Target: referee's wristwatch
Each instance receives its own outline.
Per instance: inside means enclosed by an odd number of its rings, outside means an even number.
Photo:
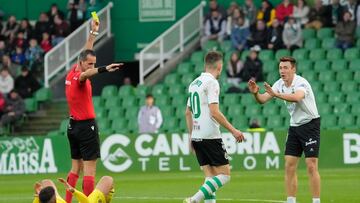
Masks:
[[[94,36],[95,36],[99,35],[99,33],[95,31],[91,30],[90,29],[90,34]]]

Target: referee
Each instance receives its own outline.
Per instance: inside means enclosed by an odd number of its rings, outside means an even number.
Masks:
[[[85,49],[80,53],[78,63],[73,66],[66,76],[65,86],[65,90],[67,101],[69,107],[70,119],[67,133],[70,147],[72,162],[72,166],[67,178],[67,182],[73,187],[75,187],[81,170],[84,174],[82,186],[83,192],[87,196],[93,191],[95,183],[96,163],[97,159],[100,158],[100,146],[98,128],[95,120],[95,113],[92,100],[92,87],[89,78],[97,74],[108,72],[113,72],[119,69],[124,64],[113,64],[103,67],[95,68],[96,60],[96,56],[93,47],[96,35],[98,35],[99,25],[99,21],[91,21],[91,30],[87,41],[85,45]],[[71,203],[72,195],[68,190],[66,193],[66,202]]]
[[[320,176],[318,170],[318,159],[320,143],[320,117],[316,105],[314,94],[308,81],[304,78],[296,74],[296,60],[291,57],[281,57],[279,65],[279,72],[281,77],[272,87],[267,83],[265,81],[264,86],[266,91],[263,95],[259,93],[259,87],[252,79],[247,83],[250,91],[254,96],[258,103],[263,104],[270,100],[272,98],[278,98],[284,101],[290,115],[290,126],[288,131],[288,135],[286,143],[285,156],[285,184],[287,192],[287,203],[296,203],[297,181],[297,176],[296,172],[299,160],[303,152],[305,155],[305,160],[310,184],[310,188],[313,198],[312,203],[320,203]]]

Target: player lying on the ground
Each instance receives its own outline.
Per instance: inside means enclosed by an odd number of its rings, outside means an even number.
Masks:
[[[100,180],[96,186],[94,190],[88,197],[68,184],[64,179],[60,178],[58,180],[63,183],[67,191],[71,192],[80,203],[99,203],[97,202],[107,203],[111,202],[114,192],[113,182],[113,178],[109,176],[103,176]],[[67,203],[59,194],[55,185],[51,180],[46,179],[39,182],[35,183],[34,187],[35,193],[33,203]]]

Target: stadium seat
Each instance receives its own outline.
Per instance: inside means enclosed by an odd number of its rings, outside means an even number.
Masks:
[[[180,119],[184,119],[185,117],[185,108],[187,107],[183,106],[182,107],[180,106],[178,107],[176,107],[175,110],[175,116]]]
[[[310,51],[309,58],[309,59],[314,60],[321,60],[325,59],[325,57],[326,51],[323,49],[313,49]]]
[[[116,97],[112,98],[108,98],[105,102],[105,108],[110,109],[115,108],[120,106],[120,100]]]
[[[302,36],[304,40],[311,39],[316,37],[316,33],[315,29],[313,29],[305,28],[304,30],[303,28],[302,35]]]
[[[322,43],[321,48],[326,49],[331,49],[335,47],[336,39],[334,38],[324,38],[322,41]]]
[[[261,115],[257,115],[249,116],[248,118],[249,122],[249,126],[250,128],[250,124],[256,120],[259,124],[261,127],[267,127],[265,126],[266,124],[266,117],[260,114]]]
[[[283,117],[278,115],[279,116],[274,116],[268,117],[266,124],[266,127],[271,129],[275,129],[279,128],[284,125],[284,122]]]
[[[93,101],[93,105],[96,106],[102,106],[103,104],[103,99],[99,96],[93,96],[92,101]]]
[[[137,133],[138,131],[138,123],[136,119],[129,119],[127,123],[127,128],[130,133]]]
[[[317,73],[314,71],[308,71],[306,72],[305,72],[301,75],[310,82],[317,80]]]
[[[330,95],[329,93],[328,102],[332,104],[341,103],[344,101],[344,97],[343,93],[339,92],[332,92]]]
[[[178,132],[178,129],[179,123],[178,119],[170,117],[170,118],[165,119],[162,125],[160,130],[162,131],[169,132]]]
[[[249,55],[250,51],[248,50],[243,50],[241,54],[241,60],[245,61],[246,59]]]
[[[210,40],[206,41],[203,45],[202,49],[205,51],[218,50],[218,46],[219,46],[218,42],[214,40]]]
[[[122,119],[125,115],[125,110],[122,108],[116,108],[111,110],[110,110],[108,114],[108,119],[114,121],[114,120],[118,120]]]
[[[354,116],[350,115],[346,114],[348,115],[340,115],[338,121],[338,126],[342,128],[351,128],[355,125],[355,121]]]
[[[250,105],[248,104],[252,104],[257,101],[254,100],[256,99],[254,99],[252,94],[243,94],[241,97],[240,103],[245,106]]]
[[[294,50],[292,56],[297,60],[304,60],[308,59],[308,57],[309,51],[306,49],[301,48],[299,49]]]
[[[321,82],[317,81],[313,81],[310,85],[311,85],[311,87],[314,92],[318,92],[322,91],[322,86],[323,86]]]
[[[311,38],[306,40],[305,41],[304,49],[305,48],[309,50],[311,50],[315,49],[320,48],[320,43],[321,41],[319,39],[315,38]]]
[[[278,115],[279,113],[279,109],[277,105],[272,105],[268,106],[264,106],[262,112],[263,115],[265,116],[269,116]]]
[[[330,82],[335,79],[334,73],[333,72],[329,72],[323,71],[325,72],[320,72],[318,78],[321,82]]]
[[[351,107],[351,114],[354,115],[358,115],[356,116],[360,117],[360,100],[358,104],[352,104]]]
[[[231,109],[227,114],[231,120],[232,119],[237,117],[241,117],[244,116],[244,109],[242,105],[230,105],[232,106],[227,106]]]
[[[122,101],[122,107],[127,108],[134,106],[138,106],[139,105],[138,101],[136,97],[129,97],[131,96],[128,97]]]
[[[332,113],[332,106],[330,104],[326,103],[323,103],[317,106],[318,108],[318,112],[319,110],[320,115],[328,115]]]
[[[256,104],[252,104],[254,105],[249,105],[245,106],[245,115],[248,116],[253,116],[261,113],[261,106],[260,106]]]
[[[165,118],[174,117],[174,113],[175,113],[173,106],[167,105],[165,106],[160,106],[161,113],[163,118]]]
[[[339,104],[335,104],[333,108],[333,114],[338,115],[344,114],[348,114],[349,112],[349,106],[348,104],[340,103]]]
[[[301,73],[303,73],[309,70],[313,70],[313,62],[310,60],[298,60],[297,63],[297,71]]]
[[[190,62],[183,62],[179,64],[177,68],[177,72],[182,75],[185,74],[193,72],[193,64]]]
[[[333,37],[334,32],[332,28],[322,28],[318,30],[317,33],[317,38],[320,39],[329,38]]]
[[[112,120],[111,128],[114,133],[126,133],[128,132],[127,127],[127,120],[122,117],[115,120]]]
[[[107,115],[107,110],[103,108],[99,109],[97,109],[96,112],[96,117],[99,118],[107,118],[108,114]]]
[[[107,85],[109,86],[106,86],[102,89],[101,96],[103,99],[111,98],[117,95],[118,88],[114,85]]]
[[[155,97],[163,95],[167,93],[167,87],[165,85],[161,84],[156,84],[158,85],[153,86],[152,91],[152,93]]]
[[[233,105],[239,104],[239,101],[240,99],[238,94],[226,94],[224,98],[224,105],[230,106]]]
[[[173,96],[180,95],[184,95],[188,94],[187,87],[188,86],[184,86],[181,84],[176,84],[176,85],[174,84],[173,86],[169,87],[169,91],[168,94],[173,97]]]
[[[335,60],[344,58],[343,57],[343,51],[341,49],[333,48],[331,50],[330,48],[327,52],[326,59],[331,60]]]
[[[323,104],[324,103],[328,102],[327,101],[327,94],[323,92],[320,91],[320,92],[315,95],[315,99],[318,105],[318,106]]]
[[[279,77],[279,72],[277,71],[275,72],[274,70],[273,72],[269,72],[266,77],[266,81],[271,85],[274,83],[278,80],[280,76]]]
[[[177,99],[172,99],[171,105],[175,107],[180,107],[178,106],[182,107],[186,105],[187,103],[187,95],[179,95],[178,94]],[[176,96],[175,94],[174,96]]]
[[[274,58],[274,54],[272,50],[263,50],[261,51],[260,51],[259,55],[259,59],[263,61],[273,60]]]
[[[198,62],[203,62],[204,60],[204,52],[202,51],[199,51],[192,53],[190,61],[195,63]]]
[[[231,40],[227,40],[223,41],[220,45],[220,47],[221,51],[226,53],[231,51],[232,49],[232,45]]]
[[[34,112],[38,110],[38,104],[36,100],[37,99],[31,98],[26,98],[25,100],[24,98],[25,108],[26,112],[30,113]]]
[[[171,86],[179,83],[179,75],[176,73],[173,73],[169,74],[165,77],[164,84],[168,85],[166,86]]]
[[[235,127],[240,129],[241,130],[245,130],[249,127],[249,123],[248,118],[243,115],[239,115],[238,117],[234,117],[231,121],[234,126]]]
[[[347,49],[344,53],[344,58],[348,60],[359,59],[360,55],[359,50],[358,48],[351,48]]]
[[[344,92],[357,92],[358,87],[358,83],[355,81],[345,81],[341,83],[341,91]]]
[[[351,92],[353,93],[348,93],[346,94],[346,98],[345,102],[351,104],[358,104],[360,100],[360,92]]]
[[[339,90],[339,83],[335,82],[331,82],[329,83],[324,83],[323,90],[325,93],[330,93],[335,92]]]
[[[122,98],[128,98],[126,97],[130,96],[134,95],[135,91],[133,86],[129,85],[124,85],[119,88],[119,91],[118,95]]]
[[[340,82],[345,81],[352,80],[353,75],[352,72],[348,71],[338,71],[340,72],[336,72],[336,80]]]
[[[107,118],[103,118],[101,119],[97,119],[97,123],[99,131],[100,134],[103,135],[110,135],[108,134],[112,133],[112,129],[110,127],[111,122],[106,119]]]
[[[337,117],[335,116],[322,116],[321,112],[320,114],[321,118],[321,127],[327,129],[332,129],[336,128],[337,122]]]
[[[67,133],[67,131],[69,123],[69,119],[65,119],[63,120],[62,120],[60,124],[59,131],[62,133]]]
[[[168,96],[164,95],[163,96],[157,97],[155,99],[155,104],[160,107],[162,108],[163,107],[170,105],[170,100]]]
[[[349,67],[350,70],[360,70],[360,59],[352,59],[354,60],[350,60]]]
[[[185,86],[186,87],[188,87],[190,84],[196,77],[193,73],[187,73],[189,74],[184,74],[181,79],[181,84]]]
[[[358,70],[354,72],[353,76],[353,80],[356,81],[360,81],[360,70]]]
[[[36,91],[34,96],[37,102],[45,102],[51,100],[52,96],[52,93],[50,89],[48,88],[42,88]]]
[[[277,61],[279,61],[281,57],[286,56],[291,56],[291,52],[287,49],[281,49],[277,51],[275,55],[276,62]]]
[[[135,92],[138,98],[142,98],[141,97],[145,98],[145,97],[149,92],[149,86],[144,85],[140,85],[140,84],[136,87]]]
[[[269,60],[271,61],[267,61],[263,63],[263,70],[266,74],[267,73],[275,71],[278,71],[278,62],[274,60]]]
[[[137,120],[138,112],[139,111],[138,107],[129,107],[128,109],[127,107],[125,114],[125,118],[129,119],[127,120],[135,121]]]
[[[331,69],[334,71],[345,71],[347,68],[347,61],[343,59],[337,59],[339,60],[335,60],[331,62]]]
[[[356,38],[360,38],[360,27],[357,27],[355,32]]]
[[[318,72],[323,72],[328,71],[330,66],[330,62],[327,60],[316,60],[314,66],[314,70]]]

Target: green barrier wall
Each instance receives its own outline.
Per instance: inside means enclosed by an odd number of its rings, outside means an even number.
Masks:
[[[193,154],[189,153],[189,146],[187,134],[131,135],[127,136],[122,134],[114,134],[107,136],[101,136],[101,161],[98,162],[98,171],[109,172],[139,172],[186,171],[199,170],[199,167]],[[68,142],[66,137],[62,136],[56,136],[52,137],[12,137],[0,139],[1,160],[0,161],[0,174],[25,174],[48,173],[67,172],[70,167],[70,159]],[[246,133],[247,142],[243,143],[236,143],[231,134],[227,133],[223,133],[223,139],[229,156],[231,161],[232,170],[275,170],[282,169],[284,164],[283,158],[284,146],[286,135],[285,130],[280,132],[250,133]],[[323,131],[321,137],[320,168],[333,168],[360,167],[360,130],[353,131]]]

